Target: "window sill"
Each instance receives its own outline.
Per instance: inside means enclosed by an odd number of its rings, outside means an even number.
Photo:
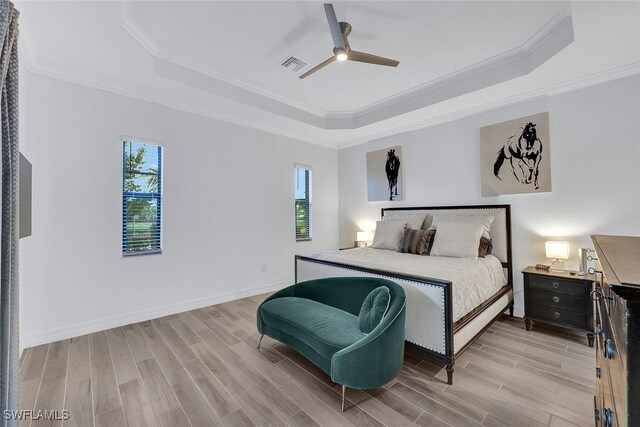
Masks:
[[[162,254],[162,250],[150,250],[150,251],[130,252],[126,253],[122,253],[123,258],[139,256],[146,255]]]
[[[296,242],[307,242],[312,241],[312,238],[307,238],[303,239],[296,239]]]

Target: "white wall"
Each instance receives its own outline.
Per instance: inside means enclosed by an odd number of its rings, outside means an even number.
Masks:
[[[30,73],[23,73],[22,118],[28,132],[22,134],[22,149],[33,165],[33,236],[21,240],[21,262],[22,338],[24,347],[266,291],[293,282],[295,253],[305,254],[338,247],[338,151],[309,144]],[[121,134],[164,142],[163,254],[123,258],[121,254]],[[296,243],[294,230],[294,162],[313,165],[313,241]]]
[[[589,234],[617,234],[640,235],[640,76],[636,75],[608,83],[480,114],[453,122],[386,138],[340,150],[340,242],[343,247],[351,244],[357,231],[379,220],[381,207],[391,206],[392,202],[367,202],[365,153],[395,145],[402,145],[405,200],[392,205],[423,206],[508,203],[512,205],[514,278],[516,294],[516,313],[523,314],[521,270],[528,265],[547,261],[544,257],[544,241],[553,238],[568,239],[571,244],[572,258],[565,263],[566,268],[577,268],[577,248],[592,247]],[[479,128],[484,126],[548,110],[550,117],[550,145],[552,176],[552,193],[526,194],[481,197],[479,150]]]

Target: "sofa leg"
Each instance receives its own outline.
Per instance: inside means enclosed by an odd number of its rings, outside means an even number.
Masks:
[[[264,337],[264,334],[262,334],[259,341],[257,345],[257,348],[260,348],[261,342]]]
[[[448,385],[452,385],[453,383],[453,377],[454,369],[453,365],[446,365],[447,377],[447,381]]]
[[[342,387],[342,412],[344,412],[345,406],[345,400],[346,388],[343,384]]]

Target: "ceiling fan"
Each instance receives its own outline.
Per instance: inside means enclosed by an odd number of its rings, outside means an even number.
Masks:
[[[332,4],[324,4],[325,12],[334,44],[333,51],[334,55],[298,77],[302,80],[335,61],[343,61],[347,60],[385,66],[396,67],[400,63],[398,61],[383,57],[352,50],[348,40],[348,36],[351,32],[352,28],[350,24],[345,22],[338,22],[334,9]]]

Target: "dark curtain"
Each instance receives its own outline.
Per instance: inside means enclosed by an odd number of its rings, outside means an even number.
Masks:
[[[17,25],[18,13],[11,2],[3,0],[0,3],[0,34],[2,42],[0,53],[0,105],[2,182],[0,234],[0,396],[2,409],[18,410],[17,381],[19,342],[18,335],[18,166],[19,158],[18,135],[18,54],[17,43],[18,29]],[[3,415],[0,419],[0,426],[16,426],[16,419],[6,421]]]

